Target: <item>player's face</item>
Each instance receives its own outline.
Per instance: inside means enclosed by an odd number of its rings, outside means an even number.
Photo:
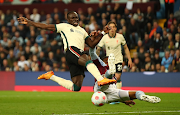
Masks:
[[[68,15],[68,23],[69,23],[74,26],[78,26],[79,21],[78,14],[75,12]]]
[[[109,24],[110,29],[111,28],[109,32],[110,33],[116,33],[117,29],[115,25],[116,24]]]

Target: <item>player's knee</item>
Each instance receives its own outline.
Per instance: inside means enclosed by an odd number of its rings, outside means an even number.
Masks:
[[[80,91],[81,89],[81,87],[76,85],[75,83],[73,86],[73,91]]]

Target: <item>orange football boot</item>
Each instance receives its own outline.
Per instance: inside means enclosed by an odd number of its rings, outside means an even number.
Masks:
[[[50,71],[46,73],[39,76],[37,79],[43,79],[47,80],[50,79],[51,76],[55,74],[54,73],[53,71]]]
[[[117,81],[116,80],[104,78],[103,80],[99,81],[98,80],[98,85],[101,86],[109,84],[116,83]]]

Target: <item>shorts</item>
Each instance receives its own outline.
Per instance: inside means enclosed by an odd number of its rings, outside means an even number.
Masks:
[[[130,100],[129,93],[129,91],[128,90],[124,90],[112,88],[113,89],[107,89],[109,90],[107,94],[106,92],[106,94],[107,97],[108,103],[113,102],[123,102],[129,100]]]
[[[105,93],[106,94],[108,103],[113,102],[118,102],[116,101],[123,102],[129,100],[130,100],[129,95],[129,90],[125,90],[117,89],[116,86],[115,82],[114,84],[113,84],[101,86],[98,86],[97,81],[94,86],[94,92],[101,91]]]
[[[85,54],[86,53],[82,50],[77,48],[78,47],[71,46],[67,49],[66,54],[66,60],[70,70],[71,78],[76,76],[79,75],[83,75],[85,78],[84,70],[85,72],[85,67],[78,64],[78,60],[81,55]]]
[[[116,69],[116,73],[122,73],[122,68],[123,70],[122,65],[122,63],[117,63],[116,65],[115,63]]]

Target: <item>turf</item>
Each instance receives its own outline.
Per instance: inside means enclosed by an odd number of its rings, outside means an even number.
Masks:
[[[91,97],[92,93],[82,92],[24,92],[4,91],[0,91],[0,115],[62,115],[64,114],[68,115],[72,114],[77,115],[81,114],[82,115],[88,115],[105,114],[109,115],[113,114],[132,115],[165,115],[176,115],[180,114],[180,99],[179,101],[180,94],[176,93],[148,93],[146,94],[159,96],[162,100],[161,102],[157,104],[153,104],[146,102],[135,100],[136,104],[132,107],[130,107],[122,103],[114,105],[107,104],[101,107],[97,107],[92,104],[91,101]]]

